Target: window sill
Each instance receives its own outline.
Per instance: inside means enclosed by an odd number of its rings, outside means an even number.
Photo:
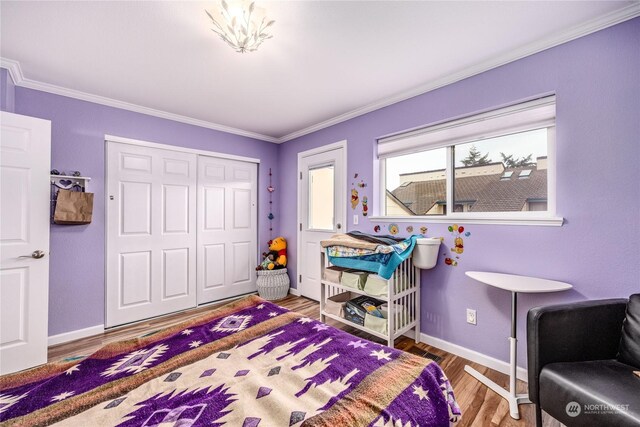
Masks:
[[[480,224],[505,225],[547,226],[554,226],[558,227],[563,225],[564,221],[564,217],[534,217],[530,216],[524,217],[500,217],[496,216],[492,217],[485,217],[447,216],[440,216],[373,216],[369,217],[371,221],[383,222],[414,223],[445,223]]]

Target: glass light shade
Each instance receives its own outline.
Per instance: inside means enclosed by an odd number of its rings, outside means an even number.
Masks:
[[[255,51],[262,43],[265,40],[273,37],[268,31],[275,21],[266,19],[265,9],[256,6],[254,1],[240,0],[221,0],[219,6],[211,13],[205,10],[214,25],[212,29],[224,41],[236,51],[240,53]]]

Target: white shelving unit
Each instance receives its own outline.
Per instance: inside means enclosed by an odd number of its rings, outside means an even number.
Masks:
[[[52,186],[62,189],[68,189],[66,190],[74,189],[74,187],[80,187],[81,191],[87,191],[89,182],[92,179],[89,177],[79,176],[57,175],[50,175],[50,179]]]
[[[323,323],[327,317],[386,340],[388,346],[393,347],[395,339],[413,330],[415,342],[420,340],[420,270],[414,266],[411,257],[404,261],[396,270],[391,278],[387,282],[387,296],[371,295],[365,291],[325,280],[324,270],[330,266],[324,251],[321,251],[321,281],[320,314]],[[356,294],[369,296],[386,302],[388,306],[387,330],[388,335],[357,324],[339,316],[326,312],[325,307],[328,298],[344,292],[351,292]]]

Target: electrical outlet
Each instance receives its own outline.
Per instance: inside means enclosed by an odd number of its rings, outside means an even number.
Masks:
[[[474,325],[478,325],[477,324],[476,310],[474,309],[467,308],[466,311],[466,317],[467,323]]]
[[[353,217],[353,225],[358,225],[359,217],[357,214],[354,214]]]

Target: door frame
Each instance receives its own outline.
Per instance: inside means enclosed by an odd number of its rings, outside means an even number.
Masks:
[[[109,229],[110,222],[107,207],[109,204],[108,184],[109,180],[108,150],[110,143],[118,143],[151,148],[202,155],[224,159],[243,161],[257,164],[257,186],[256,190],[257,202],[257,209],[259,210],[259,190],[260,181],[259,176],[261,159],[248,157],[205,150],[196,149],[129,138],[105,134],[104,139],[104,171],[105,175],[104,180],[104,201],[105,205],[104,244],[105,251],[104,256],[104,304],[103,309],[104,323],[106,326],[107,306],[107,283],[109,244]],[[259,223],[256,229],[257,239],[256,252],[255,256],[258,261],[260,253],[259,240]],[[123,325],[116,325],[105,329],[116,328]],[[197,282],[196,284],[196,293],[197,291]]]
[[[348,181],[347,144],[347,139],[328,144],[298,153],[297,160],[297,170],[296,174],[297,188],[297,216],[296,239],[296,259],[297,263],[296,270],[297,275],[294,279],[298,293],[300,294],[299,286],[301,282],[300,265],[301,267],[300,256],[301,249],[302,201],[302,181],[301,177],[302,171],[302,159],[311,156],[342,148],[342,159],[344,167],[344,181],[343,181],[345,196],[348,194]],[[348,203],[345,202],[344,211],[344,229],[346,233],[348,220],[347,213]]]
[[[140,146],[188,153],[198,154],[225,159],[236,160],[260,164],[261,159],[211,151],[191,148],[167,144],[158,143],[147,141],[128,138],[105,134],[104,140],[105,142],[105,150],[109,142],[114,142]]]

